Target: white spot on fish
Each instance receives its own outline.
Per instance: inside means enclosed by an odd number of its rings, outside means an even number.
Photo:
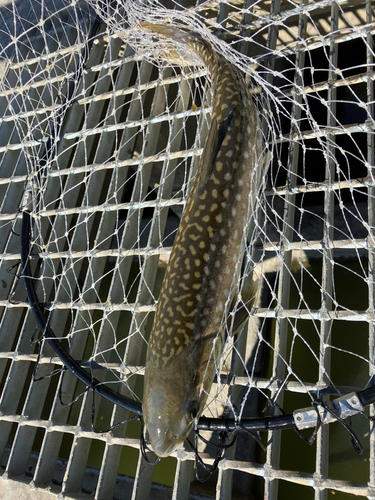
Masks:
[[[220,234],[223,238],[224,237],[226,233],[225,229],[221,228],[223,229],[220,229]]]
[[[200,237],[199,235],[193,234],[189,234],[189,238],[193,240],[193,241],[197,241]]]
[[[211,179],[215,184],[220,185],[220,180],[218,178],[217,179],[213,173],[211,175]]]
[[[227,134],[222,143],[222,147],[223,145],[224,147],[228,145],[231,139],[231,138],[230,134]]]
[[[189,249],[192,255],[196,255],[197,253],[197,252],[194,246],[192,244],[191,246],[190,244]],[[199,235],[196,239],[196,240],[199,239]],[[194,235],[190,235],[188,236],[192,236]],[[189,269],[188,266],[187,269]]]

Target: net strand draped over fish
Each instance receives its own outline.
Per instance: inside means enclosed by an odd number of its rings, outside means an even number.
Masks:
[[[143,27],[187,46],[198,56],[207,68],[211,79],[213,94],[212,119],[205,147],[186,203],[162,286],[148,348],[144,381],[143,414],[152,448],[159,457],[168,456],[185,440],[195,420],[202,413],[214,378],[216,364],[222,352],[227,330],[225,318],[235,303],[235,287],[240,277],[242,257],[251,215],[254,210],[256,193],[263,174],[262,145],[258,113],[243,75],[197,33],[180,30],[170,26],[142,23]],[[251,299],[254,295],[254,284],[250,283],[242,292],[242,298],[247,307],[242,307],[230,327],[232,333],[237,332],[247,318]]]

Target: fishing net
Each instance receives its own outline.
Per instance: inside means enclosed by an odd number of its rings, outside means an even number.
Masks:
[[[61,2],[17,2],[1,5],[0,169],[1,211],[0,452],[7,477],[28,473],[37,488],[54,482],[59,493],[96,492],[96,498],[115,496],[117,472],[135,477],[135,495],[149,494],[152,480],[173,485],[175,498],[187,498],[193,461],[197,460],[200,480],[218,468],[218,490],[223,498],[230,498],[233,470],[239,475],[233,489],[271,499],[284,495],[325,497],[328,489],[369,497],[375,471],[371,411],[364,408],[373,401],[374,302],[374,176],[373,6],[370,1],[172,1],[142,0]],[[221,323],[227,329],[224,351],[216,362],[216,377],[195,432],[197,444],[178,452],[167,481],[147,463],[152,459],[140,437],[143,430],[130,418],[141,416],[144,367],[149,337],[163,278],[182,212],[208,135],[213,96],[209,74],[192,52],[141,27],[142,22],[165,24],[196,32],[245,75],[259,116],[264,174],[254,200],[249,197],[250,228],[243,236],[245,252],[237,258],[241,272],[230,296],[235,298],[234,312],[244,306],[241,293],[248,275],[257,282],[257,295],[244,328],[233,338],[227,303]],[[85,473],[87,463],[99,469],[96,482],[90,484]],[[122,466],[123,448],[133,452],[130,469]],[[171,49],[181,58],[170,59]]]

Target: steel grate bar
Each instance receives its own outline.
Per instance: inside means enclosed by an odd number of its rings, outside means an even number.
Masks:
[[[290,293],[290,271],[292,259],[292,252],[285,249],[285,242],[293,240],[293,231],[295,216],[295,195],[288,192],[285,196],[283,219],[284,221],[280,245],[280,255],[284,264],[279,271],[278,302],[278,309],[288,308]],[[301,106],[302,96],[295,93],[291,117],[292,121],[289,137],[291,141],[288,151],[287,184],[293,188],[297,182],[297,172],[300,146],[291,139],[295,136],[296,123],[301,119]],[[285,319],[280,319],[276,325],[275,332],[272,378],[285,379],[285,364],[281,361],[286,359],[287,338],[289,322]],[[267,450],[267,466],[278,467],[280,462],[281,444],[281,432],[268,432],[268,438],[272,443]],[[272,499],[278,497],[278,482],[265,479],[265,497]],[[306,36],[306,19],[304,15],[299,15],[298,35],[300,40],[304,40]],[[283,392],[271,390],[271,399],[282,407],[283,403]],[[296,68],[300,69],[304,67],[304,52],[297,50],[296,55]],[[295,85],[298,86],[301,80],[300,73],[295,72]],[[273,409],[271,414],[278,415],[278,410]],[[277,4],[278,10],[281,5]]]
[[[333,240],[334,217],[334,197],[332,192],[326,192],[324,196],[324,215],[325,219],[323,240],[324,246],[323,250],[322,275],[322,286],[326,293],[322,293],[321,309],[329,311],[332,309],[333,303],[332,299],[334,278],[333,277],[332,252],[329,246],[329,242]],[[320,327],[320,337],[319,382],[323,384],[330,375],[331,362],[330,353],[325,347],[329,343],[332,333],[332,322],[323,321]],[[319,429],[317,435],[316,468],[316,474],[318,478],[328,477],[329,449],[329,427],[326,426]],[[335,138],[329,135],[327,138],[327,151],[329,159],[326,166],[326,179],[329,181],[335,178],[335,165],[333,159],[335,156]],[[336,110],[337,88],[328,88],[328,96],[329,108],[327,112],[327,126],[333,128],[336,124]],[[337,51],[339,50],[337,44],[332,40],[330,44],[329,53],[329,61],[328,80],[333,81],[337,79],[334,67],[337,68],[338,55]],[[338,20],[339,14],[338,5],[333,1],[331,8],[331,27],[332,31],[336,31],[338,27]],[[315,500],[326,500],[327,496],[327,490],[315,489]],[[323,400],[328,398],[323,396]]]

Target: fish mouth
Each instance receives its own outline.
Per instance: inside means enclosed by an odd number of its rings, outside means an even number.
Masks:
[[[146,440],[148,438],[150,442],[150,446],[153,452],[159,457],[164,458],[169,456],[173,454],[176,449],[182,446],[185,439],[186,438],[176,434],[174,435],[167,429],[164,434],[160,433],[156,438],[147,430],[147,434],[145,436]]]
[[[158,445],[151,445],[151,446],[153,450],[156,455],[162,458],[168,457],[171,453],[171,446],[166,449],[165,449],[163,445],[156,444]]]
[[[151,442],[151,447],[155,454],[160,457],[163,458],[170,456],[175,450],[183,444],[183,440],[179,440],[179,439],[176,440],[171,443],[166,442],[166,441],[165,437],[164,439],[156,441],[157,442]]]

